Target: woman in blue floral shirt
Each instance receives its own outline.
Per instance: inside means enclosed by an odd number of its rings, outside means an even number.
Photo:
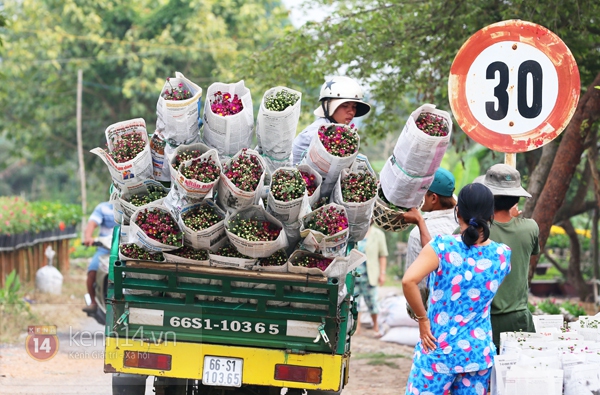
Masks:
[[[490,319],[490,305],[499,286],[510,271],[510,248],[504,244],[497,243],[489,239],[489,231],[494,211],[494,200],[491,191],[482,184],[469,184],[462,189],[458,197],[457,214],[461,235],[436,236],[422,251],[415,262],[406,272],[402,280],[404,295],[417,316],[421,341],[416,345],[413,360],[413,364],[407,384],[406,394],[417,395],[475,394],[483,395],[487,392],[495,350]],[[417,284],[429,275],[430,296],[427,311],[423,304]]]

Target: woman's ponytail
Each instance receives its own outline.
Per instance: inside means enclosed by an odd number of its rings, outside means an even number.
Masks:
[[[479,183],[473,183],[466,186],[459,192],[457,207],[459,216],[466,222],[467,226],[461,234],[463,242],[469,247],[475,245],[480,237],[480,231],[483,231],[483,242],[489,238],[490,231],[489,226],[492,220],[494,211],[494,200],[492,192],[484,185]]]

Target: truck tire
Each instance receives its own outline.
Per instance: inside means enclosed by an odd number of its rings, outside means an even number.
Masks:
[[[147,376],[128,374],[118,373],[114,373],[112,377],[112,395],[145,395],[146,380]]]
[[[162,377],[156,377],[154,383],[154,391],[156,395],[185,395],[188,393],[187,389],[190,384],[187,379],[168,378]],[[193,379],[189,381],[193,384]]]

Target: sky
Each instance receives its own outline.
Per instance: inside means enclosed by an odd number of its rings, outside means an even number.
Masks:
[[[319,8],[312,8],[308,14],[305,10],[300,9],[300,5],[305,2],[302,0],[281,0],[284,6],[291,11],[290,19],[292,23],[295,27],[300,27],[305,23],[310,20],[319,21],[323,20],[328,14],[325,7]]]

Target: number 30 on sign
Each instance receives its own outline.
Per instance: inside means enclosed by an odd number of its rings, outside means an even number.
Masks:
[[[490,25],[477,32],[464,43],[455,58],[450,71],[449,84],[450,104],[454,115],[464,132],[475,141],[493,150],[508,153],[526,152],[538,148],[556,138],[564,129],[570,120],[578,103],[580,91],[580,79],[576,63],[569,49],[559,37],[542,26],[521,20],[509,20]]]

